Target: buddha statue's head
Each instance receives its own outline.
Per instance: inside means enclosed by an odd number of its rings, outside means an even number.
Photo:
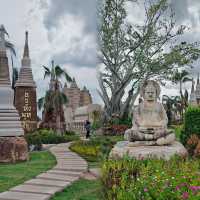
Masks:
[[[160,87],[158,83],[154,81],[148,81],[144,83],[141,90],[141,95],[145,101],[154,102],[156,102],[160,94]]]

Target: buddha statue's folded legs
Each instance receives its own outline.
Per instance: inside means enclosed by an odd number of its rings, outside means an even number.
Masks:
[[[175,134],[172,132],[168,130],[162,130],[160,129],[156,131],[152,134],[152,131],[150,135],[147,131],[140,131],[137,129],[131,128],[133,129],[129,129],[126,131],[124,136],[125,140],[127,140],[132,143],[134,143],[137,145],[165,145],[172,144],[175,140]]]
[[[131,142],[136,141],[150,141],[154,140],[154,135],[152,134],[145,133],[138,130],[139,129],[135,129],[131,128],[133,129],[128,129],[125,133],[124,138],[125,136],[125,139]]]

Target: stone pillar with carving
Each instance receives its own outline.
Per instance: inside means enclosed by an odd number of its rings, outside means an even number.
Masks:
[[[0,30],[0,163],[7,163],[12,162],[23,161],[27,160],[28,156],[28,149],[26,141],[23,136],[24,136],[24,132],[21,124],[19,115],[16,109],[13,104],[14,98],[14,92],[11,87],[11,83],[9,73],[9,68],[8,59],[6,51],[6,47],[7,41],[5,40],[5,36],[7,33],[3,25],[1,25]]]
[[[33,78],[31,66],[31,60],[29,54],[28,36],[28,32],[26,32],[26,36],[25,43],[24,52],[22,60],[22,66],[20,70],[19,77],[15,85],[15,105],[17,109],[19,112],[22,123],[25,133],[29,133],[37,129],[37,105],[36,88],[36,84]]]

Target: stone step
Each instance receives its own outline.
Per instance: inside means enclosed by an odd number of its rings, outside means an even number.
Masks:
[[[57,192],[61,192],[63,189],[63,187],[47,186],[36,185],[32,185],[28,184],[29,185],[24,184],[22,185],[20,185],[15,187],[11,189],[10,190],[10,191],[15,192],[21,192],[30,193],[43,194],[52,195],[56,193]]]
[[[71,176],[60,174],[44,173],[39,175],[38,174],[37,178],[48,179],[53,180],[51,181],[55,180],[62,181],[73,182],[79,179],[79,177]]]
[[[56,166],[57,167],[62,167],[68,169],[68,168],[77,169],[83,169],[87,168],[87,164],[84,163],[84,164],[79,163],[81,164],[76,164],[68,162],[58,162]]]
[[[58,156],[54,154],[56,156],[57,156],[58,161],[59,160],[61,159],[70,160],[84,160],[79,157],[75,156]]]
[[[0,200],[49,200],[51,196],[52,195],[42,194],[27,193],[21,192],[13,192],[9,191],[7,192],[1,193],[0,196]]]
[[[63,153],[69,153],[71,151],[61,150],[51,150],[51,152],[56,154]]]
[[[37,179],[28,180],[30,181],[25,182],[25,184],[38,185],[45,186],[49,186],[64,187],[64,188],[69,185],[70,185],[70,182],[64,181],[59,181],[53,180],[53,181],[51,180],[39,178],[35,178]]]
[[[61,170],[68,171],[79,172],[83,172],[87,171],[88,168],[86,167],[82,168],[84,167],[80,168],[76,167],[78,168],[66,166],[59,165],[61,166],[57,166],[52,169],[55,170]]]
[[[82,165],[88,164],[83,160],[57,160],[57,163],[64,164],[64,163],[76,165],[79,164],[84,164]]]
[[[58,157],[56,158],[59,160],[74,161],[72,160],[77,161],[86,161],[84,159],[76,156],[69,156],[71,157],[67,156],[69,157],[65,156],[60,156],[53,154]]]
[[[80,157],[76,154],[66,153],[54,153],[56,156],[61,157],[59,156],[63,157],[67,157],[70,158],[70,157],[74,158],[74,157],[78,158]],[[53,153],[53,152],[52,151],[52,153]]]
[[[80,167],[87,167],[88,166],[87,163],[83,162],[72,162],[74,161],[69,162],[59,161],[58,160],[57,165],[71,166],[74,167],[72,166],[77,167],[77,166]]]
[[[48,173],[54,174],[58,174],[72,176],[78,177],[76,176],[81,176],[82,172],[67,171],[57,170],[49,170]]]

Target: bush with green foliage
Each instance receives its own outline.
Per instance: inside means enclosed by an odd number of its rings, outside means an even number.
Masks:
[[[200,108],[198,107],[190,107],[186,110],[185,114],[184,125],[184,127],[180,136],[181,142],[184,144],[186,144],[188,139],[189,139],[191,135],[196,134],[198,136],[200,136]]]
[[[45,129],[40,129],[32,133],[24,135],[27,141],[29,146],[32,145],[34,145],[36,150],[41,150],[42,146],[42,144],[55,144],[64,143],[76,140],[80,139],[78,138],[80,137],[71,132],[64,135],[60,135],[55,132],[56,131]]]
[[[168,161],[154,159],[152,160],[136,160],[126,157],[119,160],[108,160],[104,162],[102,169],[102,180],[104,199],[109,200],[157,200],[180,200],[184,199],[193,200],[199,200],[200,194],[200,179],[199,174],[200,160],[184,160],[180,158],[176,157]]]

